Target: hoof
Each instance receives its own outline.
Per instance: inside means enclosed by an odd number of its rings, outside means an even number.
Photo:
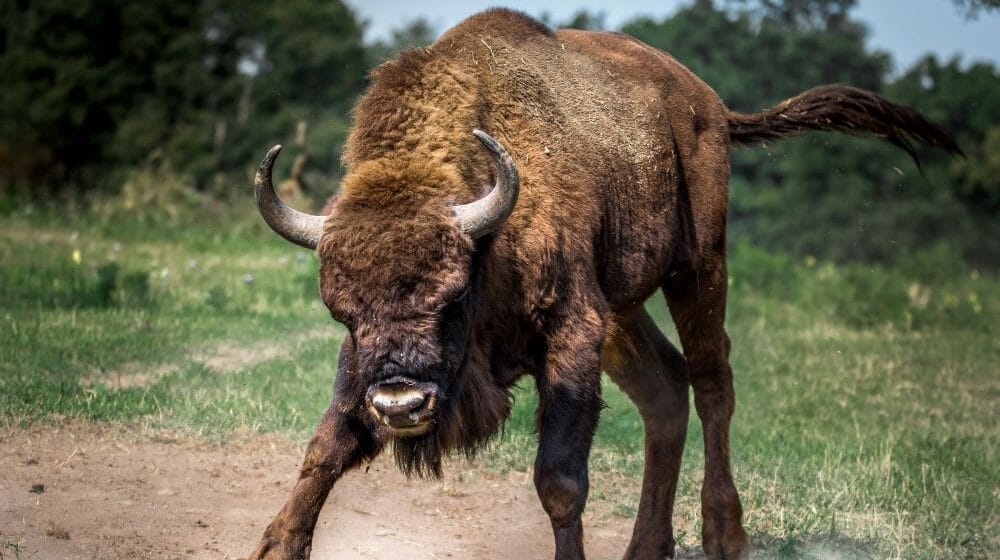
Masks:
[[[707,537],[704,541],[704,547],[706,555],[706,560],[748,560],[750,553],[750,541],[748,535],[738,524],[735,529],[728,530],[722,538],[711,539]]]
[[[265,536],[255,550],[248,558],[248,560],[309,560],[311,552],[311,547],[309,544],[296,546],[294,543],[295,539],[289,539],[282,541],[269,538]]]

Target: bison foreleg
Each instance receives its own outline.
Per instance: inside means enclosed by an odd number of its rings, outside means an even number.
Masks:
[[[582,348],[559,348],[564,340],[550,342],[550,352],[544,373],[538,377],[539,402],[538,419],[539,447],[535,465],[534,481],[539,498],[551,521],[556,545],[555,560],[580,560],[584,559],[582,517],[589,487],[588,468],[588,457],[601,406],[600,393],[600,339]]]
[[[267,528],[257,548],[249,560],[293,560],[308,559],[310,555],[313,533],[320,511],[332,487],[342,474],[378,452],[379,447],[368,429],[362,422],[339,411],[334,404],[325,414],[315,434],[309,442],[297,482],[284,506]]]

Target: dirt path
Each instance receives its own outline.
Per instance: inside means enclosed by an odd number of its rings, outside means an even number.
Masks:
[[[116,428],[79,424],[56,427],[37,427],[0,436],[0,557],[43,560],[194,559],[245,558],[292,485],[302,451],[279,439],[258,439],[222,447],[149,435],[140,436]],[[318,525],[312,558],[319,560],[378,558],[382,560],[456,558],[527,560],[552,557],[550,525],[524,472],[500,478],[462,460],[450,463],[445,481],[408,481],[389,463],[380,459],[366,472],[352,472],[334,489]],[[585,519],[589,559],[621,558],[630,533],[630,522],[615,516]]]

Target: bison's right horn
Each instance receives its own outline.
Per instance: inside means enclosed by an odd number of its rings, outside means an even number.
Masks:
[[[255,178],[254,193],[259,212],[266,222],[274,231],[287,240],[302,247],[313,250],[317,247],[323,230],[324,216],[302,213],[287,206],[275,193],[272,182],[272,172],[274,163],[281,150],[282,145],[276,145],[267,152],[262,161]]]
[[[498,172],[494,188],[485,196],[473,202],[453,207],[459,227],[465,233],[474,239],[495,231],[509,216],[514,208],[519,193],[519,175],[512,159],[504,148],[488,134],[478,129],[472,132],[490,153],[497,165]]]

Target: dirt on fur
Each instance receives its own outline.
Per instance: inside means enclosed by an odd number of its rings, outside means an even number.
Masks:
[[[239,442],[219,445],[101,425],[71,423],[57,426],[41,425],[0,434],[0,557],[43,560],[194,559],[245,559],[294,483],[302,450],[277,437],[242,438]],[[552,558],[553,548],[549,522],[536,497],[528,474],[495,475],[465,460],[451,461],[444,481],[406,480],[390,462],[379,459],[368,468],[348,473],[334,489],[317,526],[312,557],[316,560],[473,558],[522,560]],[[589,559],[620,558],[629,540],[631,521],[612,516],[597,519],[588,514],[586,545]]]

